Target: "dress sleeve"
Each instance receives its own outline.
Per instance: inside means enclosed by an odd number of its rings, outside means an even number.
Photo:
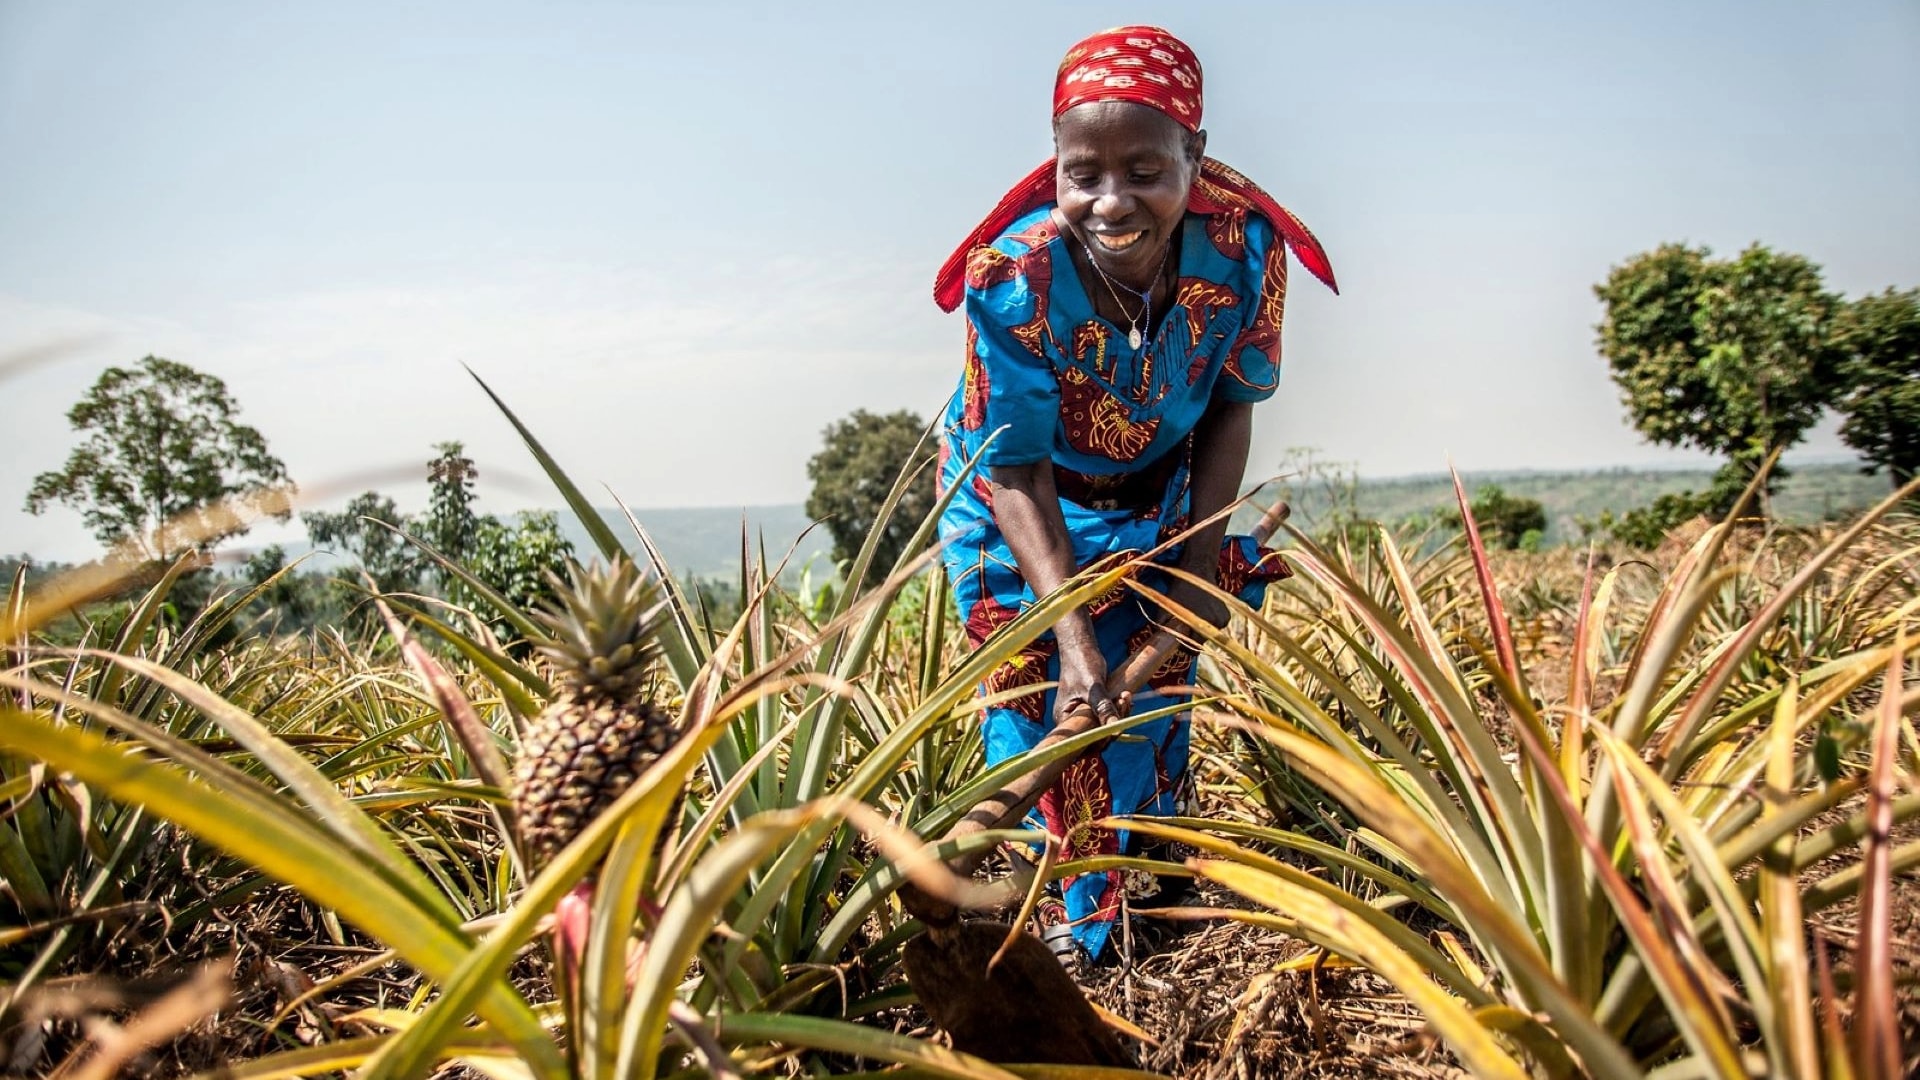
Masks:
[[[988,435],[998,431],[981,461],[986,466],[1013,466],[1051,460],[1060,410],[1060,386],[1040,343],[1045,337],[1044,317],[1024,277],[985,289],[968,288],[965,301],[969,371],[978,377],[973,407]]]
[[[1259,402],[1273,396],[1280,373],[1282,325],[1285,305],[1288,268],[1286,246],[1264,219],[1252,216],[1248,221],[1245,270],[1250,292],[1257,291],[1255,316],[1230,347],[1214,390],[1215,397],[1237,402]]]

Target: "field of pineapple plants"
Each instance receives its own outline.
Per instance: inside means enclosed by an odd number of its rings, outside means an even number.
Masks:
[[[675,585],[639,524],[611,531],[524,427],[527,444],[600,548],[550,610],[521,610],[473,578],[474,609],[368,590],[359,630],[232,643],[222,631],[260,600],[237,590],[180,627],[160,617],[181,566],[111,609],[140,570],[99,565],[30,590],[15,581],[0,640],[0,1073],[61,1076],[646,1078],[714,1075],[1087,1076],[1089,1068],[986,1061],[950,1050],[904,979],[902,948],[921,931],[899,900],[902,884],[957,895],[924,843],[1042,755],[985,773],[972,720],[980,679],[1070,607],[1125,582],[1124,565],[1071,583],[978,650],[965,649],[931,560],[932,517],[898,566],[856,560],[841,588],[791,593],[775,556],[743,550],[739,618],[723,623]],[[1570,550],[1490,554],[1474,530],[1292,529],[1282,543],[1298,574],[1206,641],[1195,723],[1200,800],[1194,817],[1131,825],[1173,841],[1179,864],[1113,857],[1104,864],[1198,878],[1194,904],[1131,914],[1115,960],[1079,976],[1138,1064],[1097,1075],[1699,1078],[1910,1075],[1920,1041],[1919,787],[1920,522],[1910,487],[1853,521],[1809,529],[1704,523],[1647,558]],[[982,874],[1014,905],[1038,886],[1025,860],[995,855]],[[1046,752],[1057,756],[1123,733],[1109,726]],[[991,830],[964,847],[1034,840],[1022,830]],[[1039,860],[1040,876],[1094,868]]]

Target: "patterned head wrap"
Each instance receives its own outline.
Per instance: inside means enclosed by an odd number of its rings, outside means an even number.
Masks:
[[[1199,130],[1202,111],[1201,66],[1190,48],[1168,32],[1152,26],[1126,26],[1097,33],[1070,48],[1057,71],[1052,116],[1091,101],[1120,100],[1146,105],[1164,113],[1190,131]],[[1239,206],[1258,213],[1272,224],[1303,267],[1337,292],[1329,258],[1305,225],[1245,176],[1212,158],[1205,158],[1188,199],[1190,212],[1217,213]],[[947,259],[935,280],[934,299],[943,310],[954,311],[965,297],[965,265],[973,248],[990,243],[1020,216],[1056,200],[1055,159],[1049,158],[1015,186]]]
[[[1191,132],[1199,130],[1202,110],[1202,79],[1200,63],[1188,46],[1163,29],[1149,26],[1127,26],[1095,34],[1069,49],[1057,72],[1052,116],[1056,117],[1082,103],[1118,99],[1146,105],[1166,114]]]

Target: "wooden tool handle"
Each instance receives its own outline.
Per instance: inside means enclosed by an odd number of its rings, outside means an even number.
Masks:
[[[1024,817],[1044,794],[1081,755],[1065,755],[1017,778],[980,801],[946,833],[942,842],[956,840],[987,830],[1006,827]],[[1105,689],[1110,700],[1139,689],[1179,646],[1177,638],[1163,629],[1109,675]],[[1028,752],[1040,751],[1098,727],[1102,721],[1092,708],[1082,706],[1063,719]],[[904,904],[925,923],[949,923],[959,915],[953,905],[926,894],[909,884],[900,891]],[[1279,501],[1265,513],[1250,535],[1263,544],[1291,514],[1287,502]],[[955,858],[947,865],[956,875],[967,878],[988,853],[985,849]]]
[[[1283,499],[1274,503],[1263,515],[1250,534],[1257,543],[1264,544],[1291,515],[1290,505]]]
[[[957,840],[1016,822],[1032,809],[1039,799],[1081,755],[1069,753],[1019,777],[981,800],[946,832],[942,842]],[[1115,672],[1111,672],[1106,686],[1110,699],[1137,689],[1179,644],[1172,634],[1162,630]],[[959,918],[959,909],[947,900],[928,894],[909,882],[899,891],[905,909],[930,926],[950,926]],[[1101,721],[1092,708],[1081,707],[1063,719],[1027,753],[1040,751],[1100,726]],[[962,878],[969,877],[991,849],[983,849],[958,856],[947,863],[950,871]]]

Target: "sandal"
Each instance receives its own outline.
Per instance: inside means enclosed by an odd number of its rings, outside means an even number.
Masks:
[[[1090,967],[1090,959],[1084,946],[1074,937],[1063,900],[1047,896],[1035,907],[1034,918],[1039,928],[1037,934],[1070,975],[1077,975]]]

